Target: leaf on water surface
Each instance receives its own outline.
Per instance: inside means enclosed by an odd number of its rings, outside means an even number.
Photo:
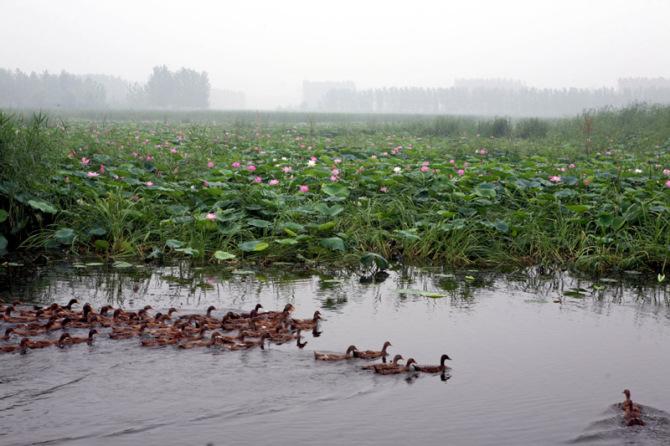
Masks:
[[[332,184],[323,184],[320,189],[326,194],[331,197],[344,199],[348,197],[350,192],[348,188],[342,184],[338,183]]]
[[[123,261],[115,261],[112,265],[113,268],[117,268],[120,269],[133,267],[133,264]]]
[[[275,242],[281,245],[294,245],[298,244],[298,241],[296,239],[288,238],[283,238],[285,239],[280,239],[274,240]]]
[[[266,242],[258,240],[253,240],[251,241],[243,242],[239,244],[239,249],[245,252],[259,252],[264,250],[268,248],[269,244]]]
[[[189,256],[196,256],[200,253],[199,252],[198,250],[191,247],[188,247],[184,248],[178,248],[174,250],[177,252],[183,253]]]
[[[572,204],[570,205],[566,205],[565,207],[573,212],[580,214],[586,212],[590,210],[591,206],[578,204]]]
[[[4,222],[7,218],[9,214],[8,213],[6,210],[2,209],[0,209],[0,223]]]
[[[84,264],[88,267],[97,267],[104,266],[104,263],[100,262],[88,262]]]
[[[107,230],[103,228],[98,226],[99,227],[95,227],[88,230],[88,234],[94,236],[105,236],[103,235],[107,234]]]
[[[49,213],[53,214],[57,212],[57,208],[56,208],[51,204],[45,201],[41,200],[29,200],[28,203],[32,208],[39,210],[45,213]]]
[[[367,267],[376,266],[378,269],[383,271],[389,267],[389,263],[387,259],[380,255],[372,252],[368,252],[360,257],[360,261],[363,265]]]
[[[320,244],[324,247],[332,250],[341,251],[345,251],[345,247],[344,242],[341,238],[337,237],[332,237],[328,238],[320,239]]]
[[[585,295],[584,291],[580,291],[583,289],[571,289],[563,292],[563,295],[566,296],[576,298],[580,298],[580,299],[585,297]]]
[[[221,261],[230,260],[234,259],[237,257],[233,254],[225,251],[220,250],[216,250],[214,254],[214,258]]]
[[[256,274],[255,271],[247,270],[242,270],[236,269],[231,272],[231,273],[235,275],[254,275]]]
[[[442,293],[411,289],[397,289],[396,292],[400,294],[417,295],[425,297],[436,298],[441,298],[449,296]]]
[[[54,238],[60,243],[64,245],[68,245],[72,243],[76,235],[74,230],[70,228],[61,228],[54,233]]]
[[[175,239],[168,239],[165,244],[168,247],[172,249],[177,249],[182,247],[183,246],[183,242],[180,241]]]
[[[415,241],[421,240],[421,237],[417,235],[414,231],[410,230],[396,230],[393,232],[401,238],[406,240]]]
[[[260,228],[268,228],[272,226],[272,223],[266,220],[258,219],[248,219],[247,222],[248,225]]]

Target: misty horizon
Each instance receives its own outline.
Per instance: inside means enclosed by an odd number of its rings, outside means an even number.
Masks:
[[[104,74],[122,77],[132,83],[146,81],[152,67],[165,64],[173,69],[184,67],[208,73],[212,88],[245,92],[247,109],[273,109],[300,104],[303,81],[351,81],[361,90],[388,87],[448,88],[457,79],[517,79],[537,89],[616,87],[617,78],[670,78],[670,60],[666,57],[670,38],[670,29],[663,22],[670,14],[670,3],[651,0],[634,3],[619,1],[576,2],[480,1],[463,3],[445,2],[417,2],[411,8],[392,2],[341,3],[326,10],[308,2],[275,3],[259,1],[229,5],[207,2],[97,2],[71,1],[66,4],[36,0],[2,2],[0,12],[6,19],[0,37],[9,44],[0,47],[3,68],[49,73]]]

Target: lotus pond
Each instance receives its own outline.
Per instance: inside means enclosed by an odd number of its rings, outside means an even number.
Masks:
[[[670,243],[670,143],[664,123],[668,109],[594,115],[585,131],[580,120],[553,121],[550,132],[541,138],[491,137],[479,134],[481,123],[466,121],[451,136],[436,135],[417,125],[382,124],[274,123],[258,118],[222,123],[202,121],[198,123],[59,120],[41,115],[28,120],[1,114],[0,249],[3,253],[42,250],[90,255],[119,264],[190,257],[197,262],[270,264],[274,263],[363,265],[384,269],[391,261],[458,266],[560,266],[590,271],[635,270],[665,273]],[[656,134],[643,125],[655,116]]]
[[[121,269],[83,261],[74,265],[58,261],[44,266],[6,266],[0,269],[0,295],[4,301],[20,299],[27,303],[66,303],[72,296],[97,308],[107,304],[128,309],[152,305],[152,313],[176,306],[180,313],[201,312],[213,304],[219,316],[229,310],[248,310],[261,302],[266,309],[282,308],[288,302],[296,306],[296,317],[308,317],[318,308],[324,315],[318,338],[307,333],[302,351],[292,344],[235,352],[213,349],[141,348],[137,338],[118,341],[100,335],[93,344],[32,350],[25,354],[3,354],[0,366],[0,444],[105,445],[358,444],[556,445],[561,444],[612,445],[666,445],[670,434],[667,342],[670,336],[670,293],[656,278],[632,273],[597,279],[527,270],[504,274],[470,269],[402,268],[371,280],[339,269],[274,268],[240,270],[226,264],[194,268],[190,262],[156,268],[139,266]],[[377,350],[386,339],[392,342],[390,353],[413,357],[422,363],[436,363],[443,352],[452,356],[450,378],[444,381],[437,375],[379,376],[359,368],[360,363],[324,363],[313,360],[313,350],[342,351],[350,343]],[[644,409],[646,427],[625,427],[617,404],[627,386]]]

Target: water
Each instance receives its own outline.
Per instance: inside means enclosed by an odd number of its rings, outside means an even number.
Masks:
[[[0,296],[34,302],[67,302],[72,296],[98,307],[106,303],[135,309],[150,303],[156,311],[175,306],[182,312],[201,311],[214,304],[219,315],[229,309],[251,309],[258,301],[267,309],[279,309],[289,302],[297,306],[296,317],[309,317],[318,308],[325,316],[320,337],[307,336],[308,345],[301,351],[292,344],[241,352],[139,348],[137,339],[116,342],[102,336],[90,347],[84,344],[61,350],[54,348],[0,356],[0,445],[48,444],[53,445],[235,445],[239,444],[344,445],[412,444],[497,445],[577,444],[598,445],[670,445],[670,386],[666,385],[670,361],[670,309],[667,290],[637,278],[593,283],[567,276],[545,277],[530,273],[498,274],[468,271],[451,275],[435,270],[410,269],[394,273],[381,283],[360,283],[358,276],[343,272],[236,274],[227,271],[173,267],[124,272],[59,265],[36,269],[6,268],[0,272]],[[394,344],[388,352],[414,358],[420,363],[438,363],[442,352],[453,357],[451,378],[443,382],[439,376],[376,376],[358,368],[359,363],[316,363],[312,350],[343,351],[350,343],[365,349],[379,349],[386,339]],[[623,399],[622,389],[631,388],[635,400],[645,406],[648,427],[623,428],[619,411],[612,406]],[[397,288],[443,292],[447,297],[435,299],[419,295],[398,295]],[[563,292],[577,287],[587,290],[581,297],[567,297]]]

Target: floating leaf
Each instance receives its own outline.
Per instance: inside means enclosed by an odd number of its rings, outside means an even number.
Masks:
[[[60,243],[64,245],[71,245],[76,235],[74,230],[70,228],[61,228],[54,233],[54,238]]]
[[[250,270],[246,270],[236,269],[232,271],[232,274],[239,275],[254,275],[256,274],[255,271]]]
[[[413,230],[395,230],[394,233],[398,235],[401,238],[406,240],[415,241],[421,240],[421,237],[416,234]]]
[[[380,255],[375,253],[368,252],[361,256],[360,261],[363,265],[367,267],[376,266],[376,268],[380,270],[384,270],[389,267],[389,263],[387,259]]]
[[[247,222],[248,225],[260,228],[268,228],[272,226],[272,223],[266,220],[258,219],[248,219]]]
[[[225,251],[220,250],[216,250],[214,254],[214,258],[221,261],[231,260],[236,258],[237,257],[233,254]]]
[[[200,253],[199,252],[198,250],[191,247],[188,247],[184,248],[178,248],[174,250],[177,252],[179,252],[185,254],[189,256],[196,256]]]
[[[183,242],[180,241],[175,239],[168,239],[165,244],[168,247],[172,249],[177,249],[182,247],[183,246]]]
[[[57,210],[54,206],[47,202],[42,200],[29,200],[28,203],[32,208],[37,209],[45,213],[48,213],[53,214],[57,212]]]
[[[329,238],[325,238],[320,240],[320,244],[324,247],[332,250],[341,251],[345,251],[345,247],[344,242],[340,237],[331,237]]]
[[[324,193],[333,198],[346,199],[349,195],[350,191],[347,187],[340,183],[332,183],[330,184],[326,184],[322,185],[321,189]]]
[[[270,246],[267,242],[255,240],[244,242],[239,244],[239,249],[245,252],[259,252],[265,250]]]
[[[395,291],[400,294],[417,295],[425,297],[436,298],[441,298],[449,296],[442,293],[411,289],[398,289]]]
[[[112,266],[113,268],[117,268],[121,269],[125,268],[129,268],[133,266],[131,263],[123,261],[115,261]]]
[[[279,239],[275,240],[275,243],[277,243],[281,245],[294,245],[298,244],[298,241],[296,239],[290,238],[285,238],[283,239]]]

